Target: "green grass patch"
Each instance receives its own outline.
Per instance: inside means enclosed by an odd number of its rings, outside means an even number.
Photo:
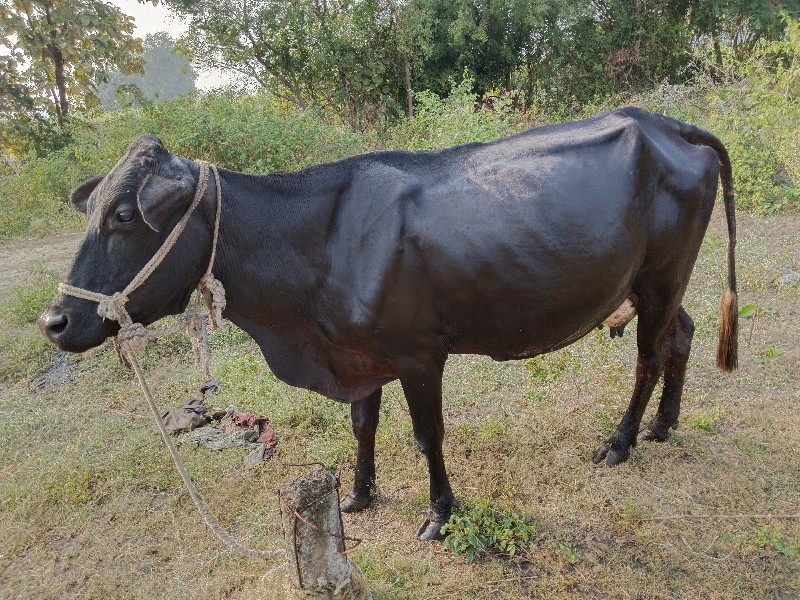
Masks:
[[[24,284],[15,284],[9,287],[7,299],[0,309],[0,315],[10,323],[14,325],[20,325],[36,323],[39,317],[55,295],[60,278],[60,273],[47,269],[40,264],[36,264],[30,271],[30,275]]]
[[[779,522],[768,524],[760,524],[756,533],[755,540],[756,547],[760,549],[777,553],[792,559],[796,559],[800,558],[800,540],[799,540],[784,532],[782,524]]]

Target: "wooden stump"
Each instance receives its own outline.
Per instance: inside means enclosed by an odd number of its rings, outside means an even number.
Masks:
[[[342,553],[345,549],[343,530],[339,502],[338,483],[334,475],[324,467],[320,467],[280,488],[280,498],[282,522],[292,588],[287,591],[292,598],[322,600],[371,600],[373,597],[359,568]]]

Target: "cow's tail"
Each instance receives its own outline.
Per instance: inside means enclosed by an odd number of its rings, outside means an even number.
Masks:
[[[721,316],[718,334],[717,367],[724,372],[732,372],[738,368],[738,298],[736,288],[735,260],[736,226],[732,171],[728,153],[722,142],[714,135],[700,128],[689,126],[689,131],[684,130],[684,137],[689,143],[705,145],[714,149],[718,157],[728,232],[727,256],[728,276],[727,287],[721,300]]]

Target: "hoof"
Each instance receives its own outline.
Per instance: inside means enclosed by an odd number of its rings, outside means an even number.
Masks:
[[[610,443],[605,443],[601,448],[597,450],[592,459],[593,463],[598,464],[603,461],[606,457],[610,448]]]
[[[641,440],[647,441],[664,442],[667,438],[667,429],[659,428],[655,428],[648,426],[641,436]]]
[[[367,508],[372,503],[372,496],[356,496],[351,492],[343,499],[340,505],[341,511],[345,513],[352,513],[361,511]]]
[[[417,530],[416,536],[419,540],[426,541],[442,540],[445,536],[441,532],[442,527],[449,521],[449,510],[447,515],[440,515],[432,511],[428,511],[428,515]]]
[[[621,452],[611,448],[608,452],[605,458],[605,463],[607,467],[612,467],[617,465],[628,460],[629,456],[629,452]]]
[[[655,416],[647,426],[642,436],[642,439],[648,441],[663,442],[667,440],[669,428],[677,429],[677,422],[669,424]]]
[[[599,464],[605,460],[605,466],[612,467],[628,460],[629,456],[629,451],[619,451],[613,448],[611,443],[607,442],[594,454],[593,461],[595,464]]]

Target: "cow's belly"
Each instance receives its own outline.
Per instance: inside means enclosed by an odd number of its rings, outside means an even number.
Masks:
[[[635,310],[627,310],[627,291],[605,297],[564,299],[563,303],[557,305],[537,306],[532,302],[526,311],[517,307],[512,311],[496,307],[482,312],[482,316],[464,320],[453,327],[454,337],[450,352],[488,355],[497,360],[507,360],[525,358],[549,352],[573,343],[609,319],[615,323],[627,322],[635,316]]]
[[[434,278],[443,300],[441,308],[452,335],[451,352],[484,354],[501,359],[523,358],[550,351],[572,343],[598,326],[620,309],[631,292],[643,252],[634,241],[621,235],[601,252],[591,255],[583,248],[564,246],[558,254],[533,248],[529,252],[505,253],[505,259],[493,267],[481,270],[453,269]],[[615,315],[614,322],[629,319],[633,316],[627,313]]]
[[[337,401],[350,402],[361,400],[395,378],[396,374],[390,362],[357,343],[344,344],[330,339],[316,324],[304,321],[278,328],[268,328],[234,314],[226,313],[226,317],[250,333],[258,344],[271,370],[278,379],[290,385],[310,390]]]

